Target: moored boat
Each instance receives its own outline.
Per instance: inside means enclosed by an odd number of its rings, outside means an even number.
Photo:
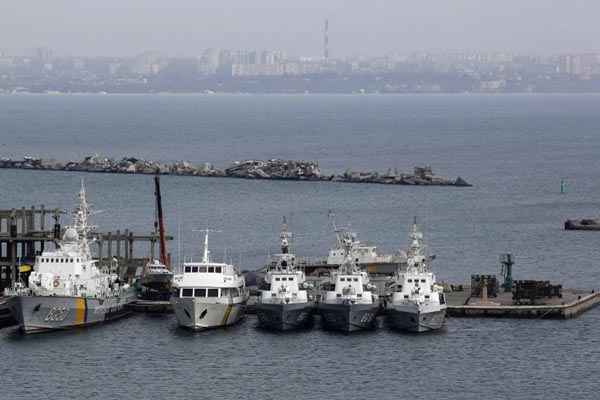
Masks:
[[[210,260],[210,253],[208,249],[208,236],[209,230],[205,230],[204,249],[202,262],[187,262],[182,265],[183,272],[173,277],[171,301],[177,321],[180,326],[194,330],[200,330],[226,326],[234,324],[244,317],[246,303],[248,296],[244,278],[237,267],[231,264],[214,262]]]
[[[100,268],[91,255],[88,239],[93,229],[88,223],[89,212],[83,181],[79,196],[79,203],[73,213],[73,224],[66,229],[55,251],[45,251],[35,259],[33,270],[28,279],[28,287],[18,285],[6,290],[4,294],[15,296],[15,316],[20,329],[26,333],[32,333],[66,329],[100,323],[121,317],[129,313],[125,305],[135,300],[135,290],[127,284],[121,282],[117,274],[110,271],[116,269],[114,264],[111,268]]]
[[[281,253],[273,255],[271,262],[265,276],[265,288],[260,293],[256,307],[256,312],[260,326],[269,329],[283,331],[310,326],[313,319],[312,314],[313,304],[309,301],[307,292],[308,284],[305,280],[304,273],[295,267],[296,259],[295,255],[289,251],[291,234],[288,230],[285,217],[280,235]]]
[[[318,310],[322,318],[322,324],[327,329],[349,332],[376,327],[376,317],[379,306],[378,296],[372,291],[376,288],[369,283],[369,278],[366,272],[360,270],[352,256],[352,241],[346,238],[343,242],[345,253],[344,261],[340,267],[332,273],[331,279],[326,288],[318,305]]]
[[[391,290],[390,301],[386,307],[386,315],[388,324],[394,329],[412,332],[422,332],[439,330],[445,325],[446,301],[442,286],[437,285],[435,276],[430,268],[431,258],[424,253],[423,236],[415,221],[412,226],[410,237],[411,242],[408,253],[407,266],[406,270],[397,272],[389,288]]]

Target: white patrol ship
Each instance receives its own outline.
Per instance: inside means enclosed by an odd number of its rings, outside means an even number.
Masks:
[[[201,262],[189,262],[183,263],[183,273],[173,277],[171,302],[179,325],[183,327],[195,330],[200,330],[231,325],[239,321],[244,315],[248,294],[245,284],[245,280],[238,268],[230,264],[212,262],[209,257],[208,242],[209,229],[205,231],[203,258]]]
[[[411,243],[408,253],[407,268],[405,272],[398,271],[390,288],[392,290],[390,303],[387,304],[387,321],[392,328],[414,332],[421,332],[437,330],[444,326],[446,310],[446,301],[442,286],[437,285],[435,276],[431,271],[430,264],[431,258],[425,255],[423,243],[423,234],[419,231],[415,218],[410,235]]]
[[[312,321],[312,302],[309,302],[307,291],[309,285],[305,280],[304,273],[295,267],[296,259],[295,255],[289,252],[291,234],[288,230],[285,218],[284,219],[280,236],[281,246],[281,253],[274,255],[265,277],[266,288],[261,290],[256,307],[256,312],[260,326],[270,329],[284,331],[309,326]]]
[[[73,213],[73,224],[66,229],[55,251],[45,251],[36,257],[32,272],[28,280],[28,287],[18,286],[7,290],[5,294],[16,296],[16,316],[20,329],[26,333],[42,332],[90,325],[118,318],[128,313],[125,306],[136,298],[134,288],[120,282],[117,274],[102,271],[96,266],[97,261],[93,259],[89,248],[88,237],[93,229],[88,223],[89,211],[83,181],[79,196],[79,204]]]
[[[376,288],[369,283],[368,273],[360,270],[352,256],[352,241],[347,239],[343,242],[346,255],[344,261],[337,270],[333,272],[327,290],[322,295],[321,301],[318,305],[318,309],[322,317],[322,322],[325,328],[350,332],[363,329],[376,327],[376,317],[379,306],[378,296],[372,292]]]

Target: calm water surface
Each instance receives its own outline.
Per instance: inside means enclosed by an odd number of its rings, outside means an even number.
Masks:
[[[453,177],[459,175],[476,185],[472,188],[429,188],[327,183],[250,181],[227,179],[164,177],[162,181],[168,228],[174,235],[181,227],[181,256],[198,256],[200,238],[191,229],[209,226],[222,230],[211,238],[213,255],[239,261],[244,269],[256,269],[276,247],[281,215],[288,215],[298,255],[323,255],[335,240],[327,222],[327,210],[335,209],[339,223],[350,224],[360,235],[387,251],[406,247],[408,226],[415,214],[421,220],[431,251],[437,255],[434,267],[441,280],[465,282],[472,273],[499,273],[498,254],[511,251],[516,257],[515,278],[549,279],[569,287],[598,288],[600,284],[598,234],[561,231],[564,218],[598,215],[600,152],[600,96],[580,95],[532,96],[170,96],[0,96],[0,156],[20,157],[25,153],[60,159],[80,158],[86,154],[133,155],[167,161],[183,159],[225,166],[234,159],[275,157],[319,160],[323,170],[341,172],[347,168],[409,171],[416,164],[430,164],[438,174]],[[491,399],[597,398],[600,388],[598,380],[600,309],[596,309],[572,321],[450,320],[444,333],[420,336],[395,334],[386,329],[348,336],[314,330],[280,336],[257,330],[254,316],[232,329],[192,334],[177,329],[174,316],[154,317],[139,315],[98,328],[30,337],[17,336],[9,329],[0,330],[0,398],[117,398],[332,398],[396,398]],[[150,176],[136,176],[0,170],[0,208],[44,204],[48,207],[71,207],[81,176],[85,177],[90,201],[101,211],[93,220],[103,231],[129,228],[143,233],[152,230],[153,188]],[[568,194],[560,195],[560,178],[566,179]],[[145,257],[149,250],[139,247],[135,253]],[[169,249],[178,257],[176,242]]]

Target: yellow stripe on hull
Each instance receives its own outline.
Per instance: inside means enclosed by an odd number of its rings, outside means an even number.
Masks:
[[[75,301],[75,314],[74,323],[77,324],[84,324],[85,322],[86,307],[86,303],[85,299],[81,298],[77,298]]]
[[[232,310],[233,306],[232,304],[229,304],[226,309],[224,315],[221,325],[226,325]]]

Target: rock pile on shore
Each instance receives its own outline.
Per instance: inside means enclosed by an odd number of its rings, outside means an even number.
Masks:
[[[32,157],[25,157],[20,160],[14,160],[7,158],[0,159],[0,168],[64,171],[95,172],[133,174],[155,174],[214,177],[226,177],[252,179],[329,181],[360,183],[371,183],[405,185],[467,186],[472,186],[460,177],[455,180],[434,176],[431,167],[415,167],[413,174],[404,174],[389,170],[385,173],[373,172],[364,172],[347,170],[342,175],[323,175],[317,162],[274,159],[268,160],[253,160],[237,161],[224,170],[216,168],[210,163],[195,165],[185,161],[180,161],[172,163],[164,163],[132,157],[125,157],[119,160],[95,155],[86,157],[80,161],[70,161],[66,162]]]

